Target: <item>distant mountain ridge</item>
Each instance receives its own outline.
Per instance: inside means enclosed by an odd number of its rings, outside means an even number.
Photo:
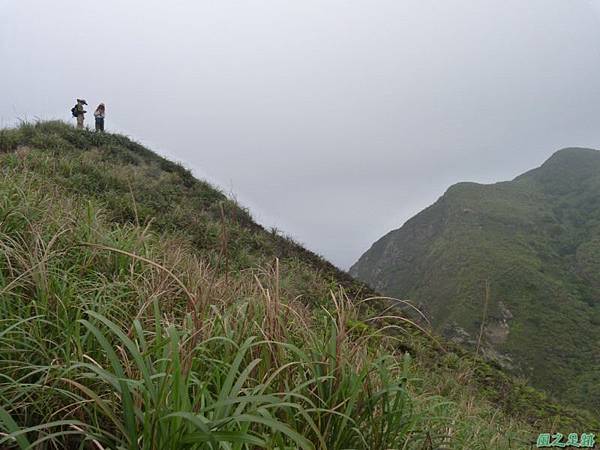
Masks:
[[[597,408],[600,402],[600,151],[584,148],[566,148],[556,152],[542,165],[509,181],[486,185],[474,183],[459,183],[450,187],[438,201],[377,241],[350,269],[351,275],[388,295],[411,300],[422,306],[429,315],[435,328],[454,340],[470,346],[477,346],[480,334],[483,351],[494,356],[503,364],[530,379],[534,385],[576,405]]]

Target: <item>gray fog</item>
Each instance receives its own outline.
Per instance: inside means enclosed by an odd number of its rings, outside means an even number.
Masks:
[[[89,1],[0,0],[0,126],[11,126],[19,120],[60,119],[71,121],[70,110],[78,96],[87,99],[91,109],[103,101],[107,109],[106,130],[121,132],[190,168],[197,176],[209,180],[249,208],[257,221],[268,227],[276,227],[344,269],[354,262],[375,240],[436,200],[450,184],[460,181],[493,182],[511,178],[543,162],[555,150],[568,146],[600,147],[600,0],[288,0]]]

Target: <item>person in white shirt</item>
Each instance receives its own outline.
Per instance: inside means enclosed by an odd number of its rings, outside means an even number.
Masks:
[[[105,108],[105,107],[104,103],[100,103],[96,109],[94,113],[95,121],[95,130],[103,132],[104,130]]]

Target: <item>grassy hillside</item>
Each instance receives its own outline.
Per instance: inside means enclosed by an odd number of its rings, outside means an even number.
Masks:
[[[600,355],[597,350],[600,337],[600,220],[600,152],[587,149],[565,149],[556,153],[542,166],[511,181],[489,185],[462,183],[453,186],[433,205],[378,241],[351,269],[351,273],[387,294],[412,299],[423,304],[430,314],[435,328],[466,344],[476,348],[480,334],[485,350],[555,398],[595,411],[600,407]]]
[[[122,136],[77,130],[61,122],[45,122],[0,132],[0,448],[223,449],[286,448],[345,449],[436,448],[503,449],[528,447],[538,431],[585,431],[599,427],[593,417],[549,402],[544,395],[504,374],[499,368],[447,343],[435,341],[384,308],[385,301],[369,307],[372,291],[290,240],[255,225],[247,212],[206,183],[194,179],[189,172]]]

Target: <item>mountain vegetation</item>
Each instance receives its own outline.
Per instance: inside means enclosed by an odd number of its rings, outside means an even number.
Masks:
[[[505,373],[498,365],[439,338],[400,315],[393,301],[377,297],[377,293],[291,240],[255,223],[248,212],[210,185],[194,178],[189,171],[123,136],[78,130],[62,122],[42,122],[0,131],[0,448],[5,449],[335,449],[504,449],[529,447],[539,432],[595,429],[600,425],[594,416],[550,401],[544,394]],[[591,249],[581,251],[580,261],[594,259]]]
[[[412,300],[426,311],[435,329],[457,342],[482,351],[549,394],[553,398],[597,412],[600,404],[600,152],[582,148],[569,148],[558,151],[541,166],[510,181],[493,184],[460,183],[451,187],[437,202],[376,242],[351,269],[350,273],[386,294]]]

